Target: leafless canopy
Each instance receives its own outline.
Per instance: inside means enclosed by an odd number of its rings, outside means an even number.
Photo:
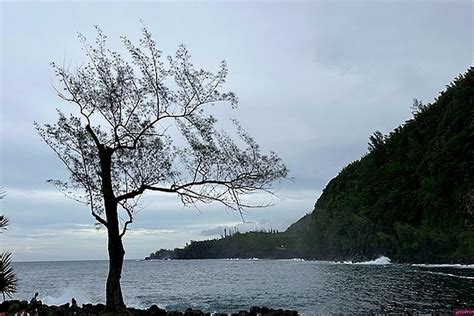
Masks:
[[[40,136],[55,152],[70,171],[70,181],[51,181],[67,194],[90,205],[92,214],[99,223],[107,226],[107,221],[102,215],[104,210],[103,173],[101,162],[103,152],[111,155],[111,177],[113,189],[113,197],[128,217],[125,227],[132,220],[137,200],[146,190],[178,194],[184,204],[217,201],[230,208],[239,210],[243,207],[254,206],[242,202],[241,195],[261,191],[270,192],[273,183],[287,176],[287,169],[275,152],[265,155],[261,153],[257,144],[236,122],[237,141],[215,127],[216,119],[204,112],[209,104],[237,106],[237,98],[234,93],[221,91],[228,72],[225,61],[216,73],[194,68],[190,61],[190,56],[185,46],[180,46],[173,57],[164,58],[147,29],[143,27],[143,36],[137,46],[125,37],[121,39],[131,57],[128,62],[118,53],[106,48],[106,37],[97,26],[97,38],[94,45],[89,45],[84,36],[78,35],[84,46],[88,63],[73,71],[53,63],[53,68],[63,88],[57,92],[60,98],[74,105],[78,115],[67,115],[58,110],[59,118],[57,124],[41,126],[35,123]],[[183,141],[176,141],[177,130],[183,137]]]

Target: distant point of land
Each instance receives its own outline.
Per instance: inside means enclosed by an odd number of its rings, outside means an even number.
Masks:
[[[269,258],[294,258],[361,261],[374,259],[383,254],[396,262],[425,263],[474,263],[474,103],[474,68],[455,79],[431,104],[424,104],[416,99],[412,107],[413,117],[386,135],[378,131],[369,137],[368,151],[364,156],[344,167],[337,176],[329,182],[315,205],[313,212],[293,224],[284,232],[261,232],[237,233],[213,240],[193,241],[185,247],[172,250],[160,250],[152,254],[146,259]]]

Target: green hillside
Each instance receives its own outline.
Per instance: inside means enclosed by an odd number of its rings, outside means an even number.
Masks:
[[[309,241],[312,257],[325,258],[367,257],[383,254],[400,261],[418,262],[439,261],[474,261],[474,111],[474,72],[472,68],[446,88],[433,104],[424,105],[415,100],[413,118],[387,135],[376,132],[370,138],[369,153],[359,160],[348,165],[329,183],[316,203],[312,216],[311,237]]]
[[[297,245],[300,241],[299,236],[289,236],[285,233],[277,232],[260,232],[235,233],[222,238],[202,241],[192,241],[183,248],[173,249],[171,256],[168,250],[160,250],[151,254],[145,259],[208,259],[231,258],[260,258],[264,259],[293,258],[301,256],[301,253],[296,252],[298,248]]]
[[[388,135],[375,132],[370,138],[367,155],[343,168],[339,174],[329,182],[315,206],[314,211],[293,224],[285,233],[246,233],[208,241],[193,242],[185,247],[174,251],[174,258],[223,258],[234,257],[285,258],[298,257],[314,259],[350,260],[365,260],[384,255],[401,262],[474,262],[474,68],[470,68],[465,74],[459,77],[431,104],[425,105],[418,101],[413,104],[413,117]]]

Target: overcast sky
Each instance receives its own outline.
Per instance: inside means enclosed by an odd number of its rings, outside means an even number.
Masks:
[[[238,109],[230,112],[266,151],[275,150],[288,166],[294,180],[283,182],[278,192],[281,199],[274,207],[252,211],[245,218],[252,223],[245,228],[274,228],[282,230],[312,209],[324,186],[348,163],[366,153],[368,138],[376,129],[386,133],[410,118],[410,106],[414,97],[430,103],[448,83],[472,64],[473,50],[472,1],[310,1],[120,2],[1,1],[1,26],[0,185],[8,194],[0,203],[0,211],[12,221],[8,231],[0,237],[0,249],[14,250],[14,260],[106,259],[106,232],[94,230],[93,220],[86,207],[64,197],[44,181],[53,178],[68,178],[65,169],[50,149],[43,143],[33,128],[33,121],[47,123],[56,121],[56,108],[64,109],[67,105],[59,100],[51,85],[56,82],[49,62],[54,61],[75,67],[84,61],[84,54],[76,35],[79,31],[92,40],[96,34],[92,25],[99,25],[109,37],[110,48],[122,50],[119,35],[126,35],[132,40],[139,39],[142,18],[165,55],[171,55],[182,42],[189,48],[194,65],[214,71],[221,60],[226,59],[230,70],[227,88],[238,95],[240,102]],[[175,196],[158,195],[148,197],[131,230],[125,238],[126,258],[141,258],[158,249],[182,246],[188,241],[215,237],[223,228],[239,225],[241,217],[216,205],[205,205],[199,208],[184,208]]]

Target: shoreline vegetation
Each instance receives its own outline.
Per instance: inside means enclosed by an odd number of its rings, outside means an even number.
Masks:
[[[59,306],[53,305],[45,305],[40,302],[36,304],[31,304],[26,301],[14,300],[4,301],[0,304],[0,316],[19,315],[28,315],[65,316],[76,316],[117,315],[112,313],[104,313],[105,308],[105,304],[83,304],[81,308],[74,303],[67,303]],[[182,312],[178,311],[167,311],[158,307],[157,305],[152,305],[147,309],[127,308],[127,311],[121,315],[140,316],[297,316],[298,312],[294,310],[273,309],[266,307],[251,306],[249,310],[242,310],[235,313],[205,312],[189,308]]]
[[[381,256],[389,257],[396,263],[453,264],[474,264],[474,126],[473,118],[474,82],[474,67],[455,79],[431,104],[425,104],[415,99],[412,108],[413,117],[386,135],[377,131],[369,138],[368,151],[364,156],[346,166],[330,181],[317,201],[313,211],[291,225],[285,232],[269,231],[236,232],[229,234],[224,230],[222,237],[212,240],[192,241],[184,247],[172,250],[160,249],[144,259],[215,259],[236,258],[287,259],[296,258],[331,261],[369,261]]]

